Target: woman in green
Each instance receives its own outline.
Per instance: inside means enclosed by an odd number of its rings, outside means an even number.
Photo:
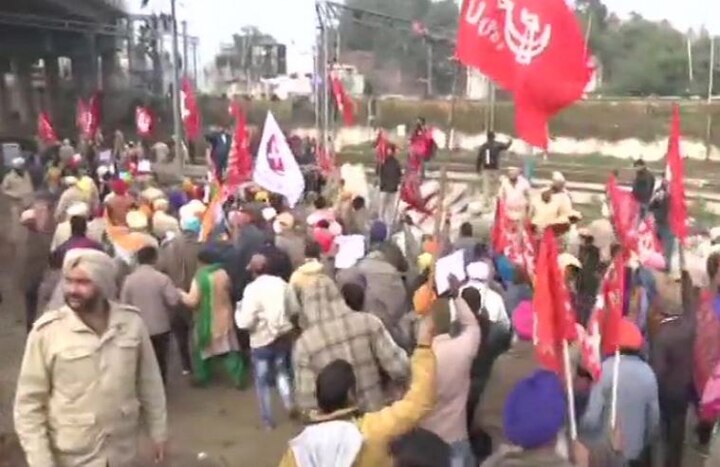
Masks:
[[[205,385],[210,381],[212,374],[212,361],[221,358],[225,367],[237,387],[245,386],[246,378],[245,364],[239,352],[239,345],[233,322],[234,307],[231,301],[231,280],[221,264],[222,259],[218,251],[206,247],[198,255],[200,266],[188,293],[182,293],[183,303],[190,309],[196,310],[193,338],[193,356],[196,382],[201,385]]]

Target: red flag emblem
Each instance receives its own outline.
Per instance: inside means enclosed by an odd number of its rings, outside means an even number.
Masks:
[[[464,0],[461,11],[457,37],[456,55],[463,64],[476,68],[513,94],[516,106],[516,127],[518,135],[532,145],[546,148],[548,141],[548,120],[561,110],[581,98],[592,74],[583,34],[573,13],[564,0]]]

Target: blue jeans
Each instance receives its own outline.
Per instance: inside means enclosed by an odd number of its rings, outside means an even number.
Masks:
[[[253,349],[251,355],[254,371],[255,387],[259,403],[261,418],[266,427],[274,427],[272,412],[272,395],[271,390],[273,383],[273,378],[285,408],[289,411],[293,409],[292,386],[289,370],[290,353],[288,349],[280,348],[273,343],[267,346]]]
[[[476,467],[477,465],[469,440],[463,440],[450,444],[451,456],[451,467]]]

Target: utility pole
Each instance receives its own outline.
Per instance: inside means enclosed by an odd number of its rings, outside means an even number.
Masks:
[[[692,30],[689,30],[687,37],[687,47],[688,69],[688,75],[689,81],[691,84],[694,80],[693,69],[692,42]]]
[[[710,159],[712,131],[712,103],[714,82],[715,60],[715,37],[710,34],[710,52],[709,71],[708,84],[707,107],[706,145],[706,160]]]
[[[173,91],[173,131],[175,146],[175,153],[178,160],[179,168],[181,173],[183,172],[185,159],[185,155],[182,150],[182,136],[181,121],[180,98],[180,79],[178,59],[179,54],[177,22],[176,4],[176,0],[171,0],[171,9],[172,57],[172,63],[173,71],[172,75]]]
[[[432,77],[433,69],[433,45],[430,39],[428,38],[426,39],[427,45],[427,88],[426,90],[428,99],[432,96],[433,86],[433,81]]]

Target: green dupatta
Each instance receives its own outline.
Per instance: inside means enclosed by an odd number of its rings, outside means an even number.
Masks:
[[[198,319],[195,331],[196,342],[199,350],[203,350],[211,344],[212,340],[213,308],[214,303],[211,276],[222,267],[221,264],[213,264],[204,267],[198,271],[196,278],[198,285],[201,299],[198,310]]]

